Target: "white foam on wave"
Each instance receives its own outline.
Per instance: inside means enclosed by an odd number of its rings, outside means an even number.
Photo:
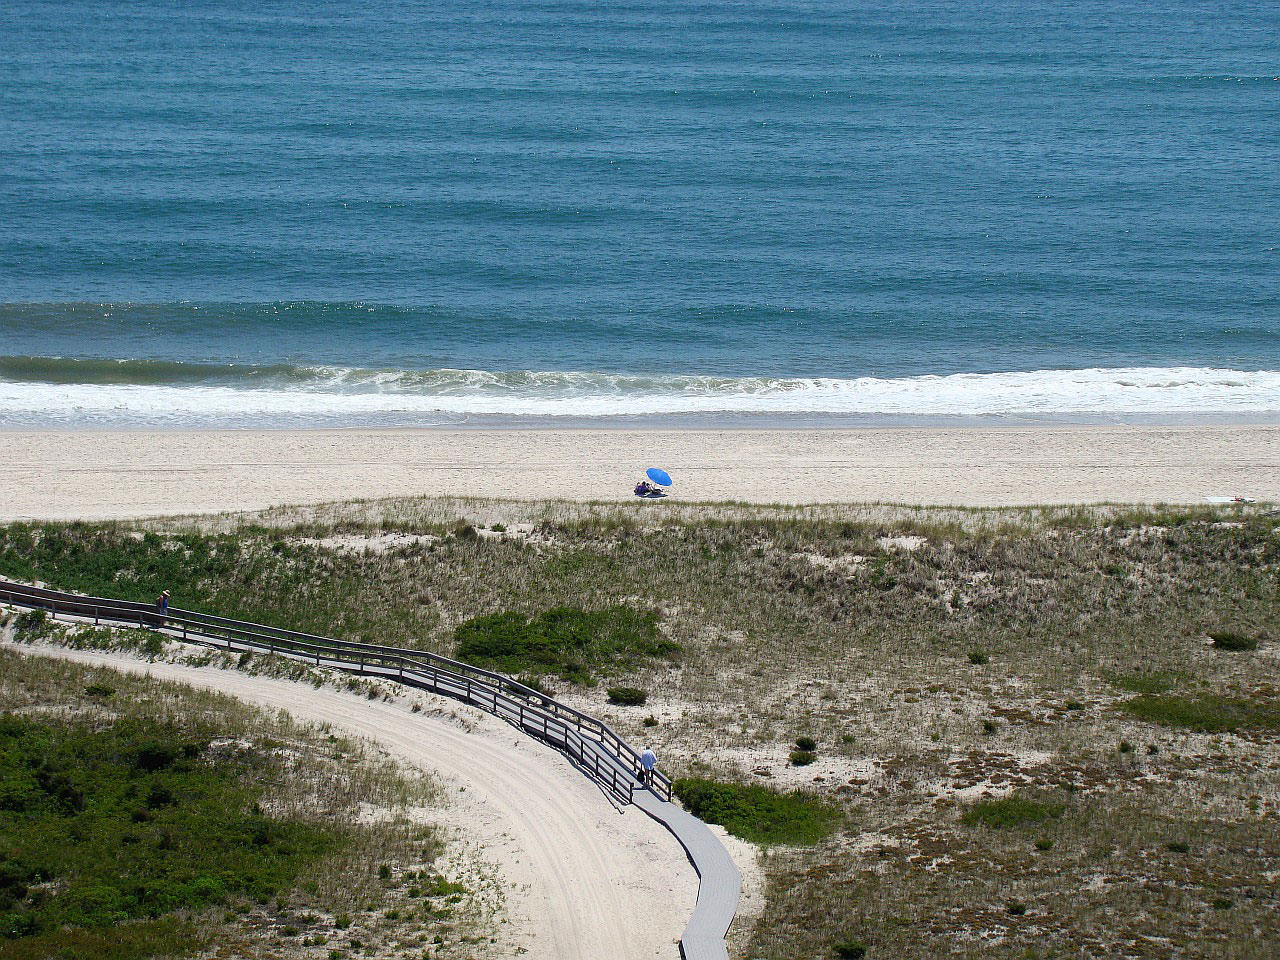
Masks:
[[[451,371],[360,377],[357,390],[344,370],[301,386],[243,387],[196,384],[179,385],[61,384],[0,381],[0,421],[125,421],[175,423],[293,419],[413,421],[415,417],[476,415],[580,418],[693,414],[955,416],[1074,414],[1280,413],[1280,372],[1185,368],[1121,368],[852,379],[645,377],[568,373]]]

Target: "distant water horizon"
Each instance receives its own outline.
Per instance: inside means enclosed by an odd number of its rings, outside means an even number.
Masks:
[[[0,427],[783,424],[1280,421],[1280,8],[1266,3],[1002,3],[971,0],[707,4],[471,2],[438,9],[386,0],[350,12],[308,1],[278,13],[230,0],[193,10],[170,2],[102,0],[68,18],[48,0],[14,0],[0,21]]]

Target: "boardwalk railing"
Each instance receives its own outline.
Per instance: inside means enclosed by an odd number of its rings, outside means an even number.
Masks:
[[[267,653],[342,671],[392,680],[466,702],[523,729],[566,754],[581,770],[627,803],[642,774],[640,754],[602,721],[503,675],[425,651],[350,642],[175,608],[161,616],[154,605],[53,591],[0,579],[0,602],[93,621],[160,630],[175,639],[234,651]],[[651,788],[660,799],[671,800],[671,780],[659,771],[654,771]]]

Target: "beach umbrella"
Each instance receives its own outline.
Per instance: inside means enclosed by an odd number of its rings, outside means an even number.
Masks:
[[[668,486],[672,485],[672,481],[668,473],[658,468],[650,468],[646,470],[646,476],[654,482],[662,486]]]

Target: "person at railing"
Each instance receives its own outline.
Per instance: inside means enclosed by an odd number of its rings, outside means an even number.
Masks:
[[[157,598],[156,603],[157,610],[161,618],[162,623],[167,614],[169,603],[170,593],[168,590],[164,590]]]
[[[646,745],[640,757],[641,765],[641,783],[648,788],[652,786],[657,759],[655,754],[651,747]]]

